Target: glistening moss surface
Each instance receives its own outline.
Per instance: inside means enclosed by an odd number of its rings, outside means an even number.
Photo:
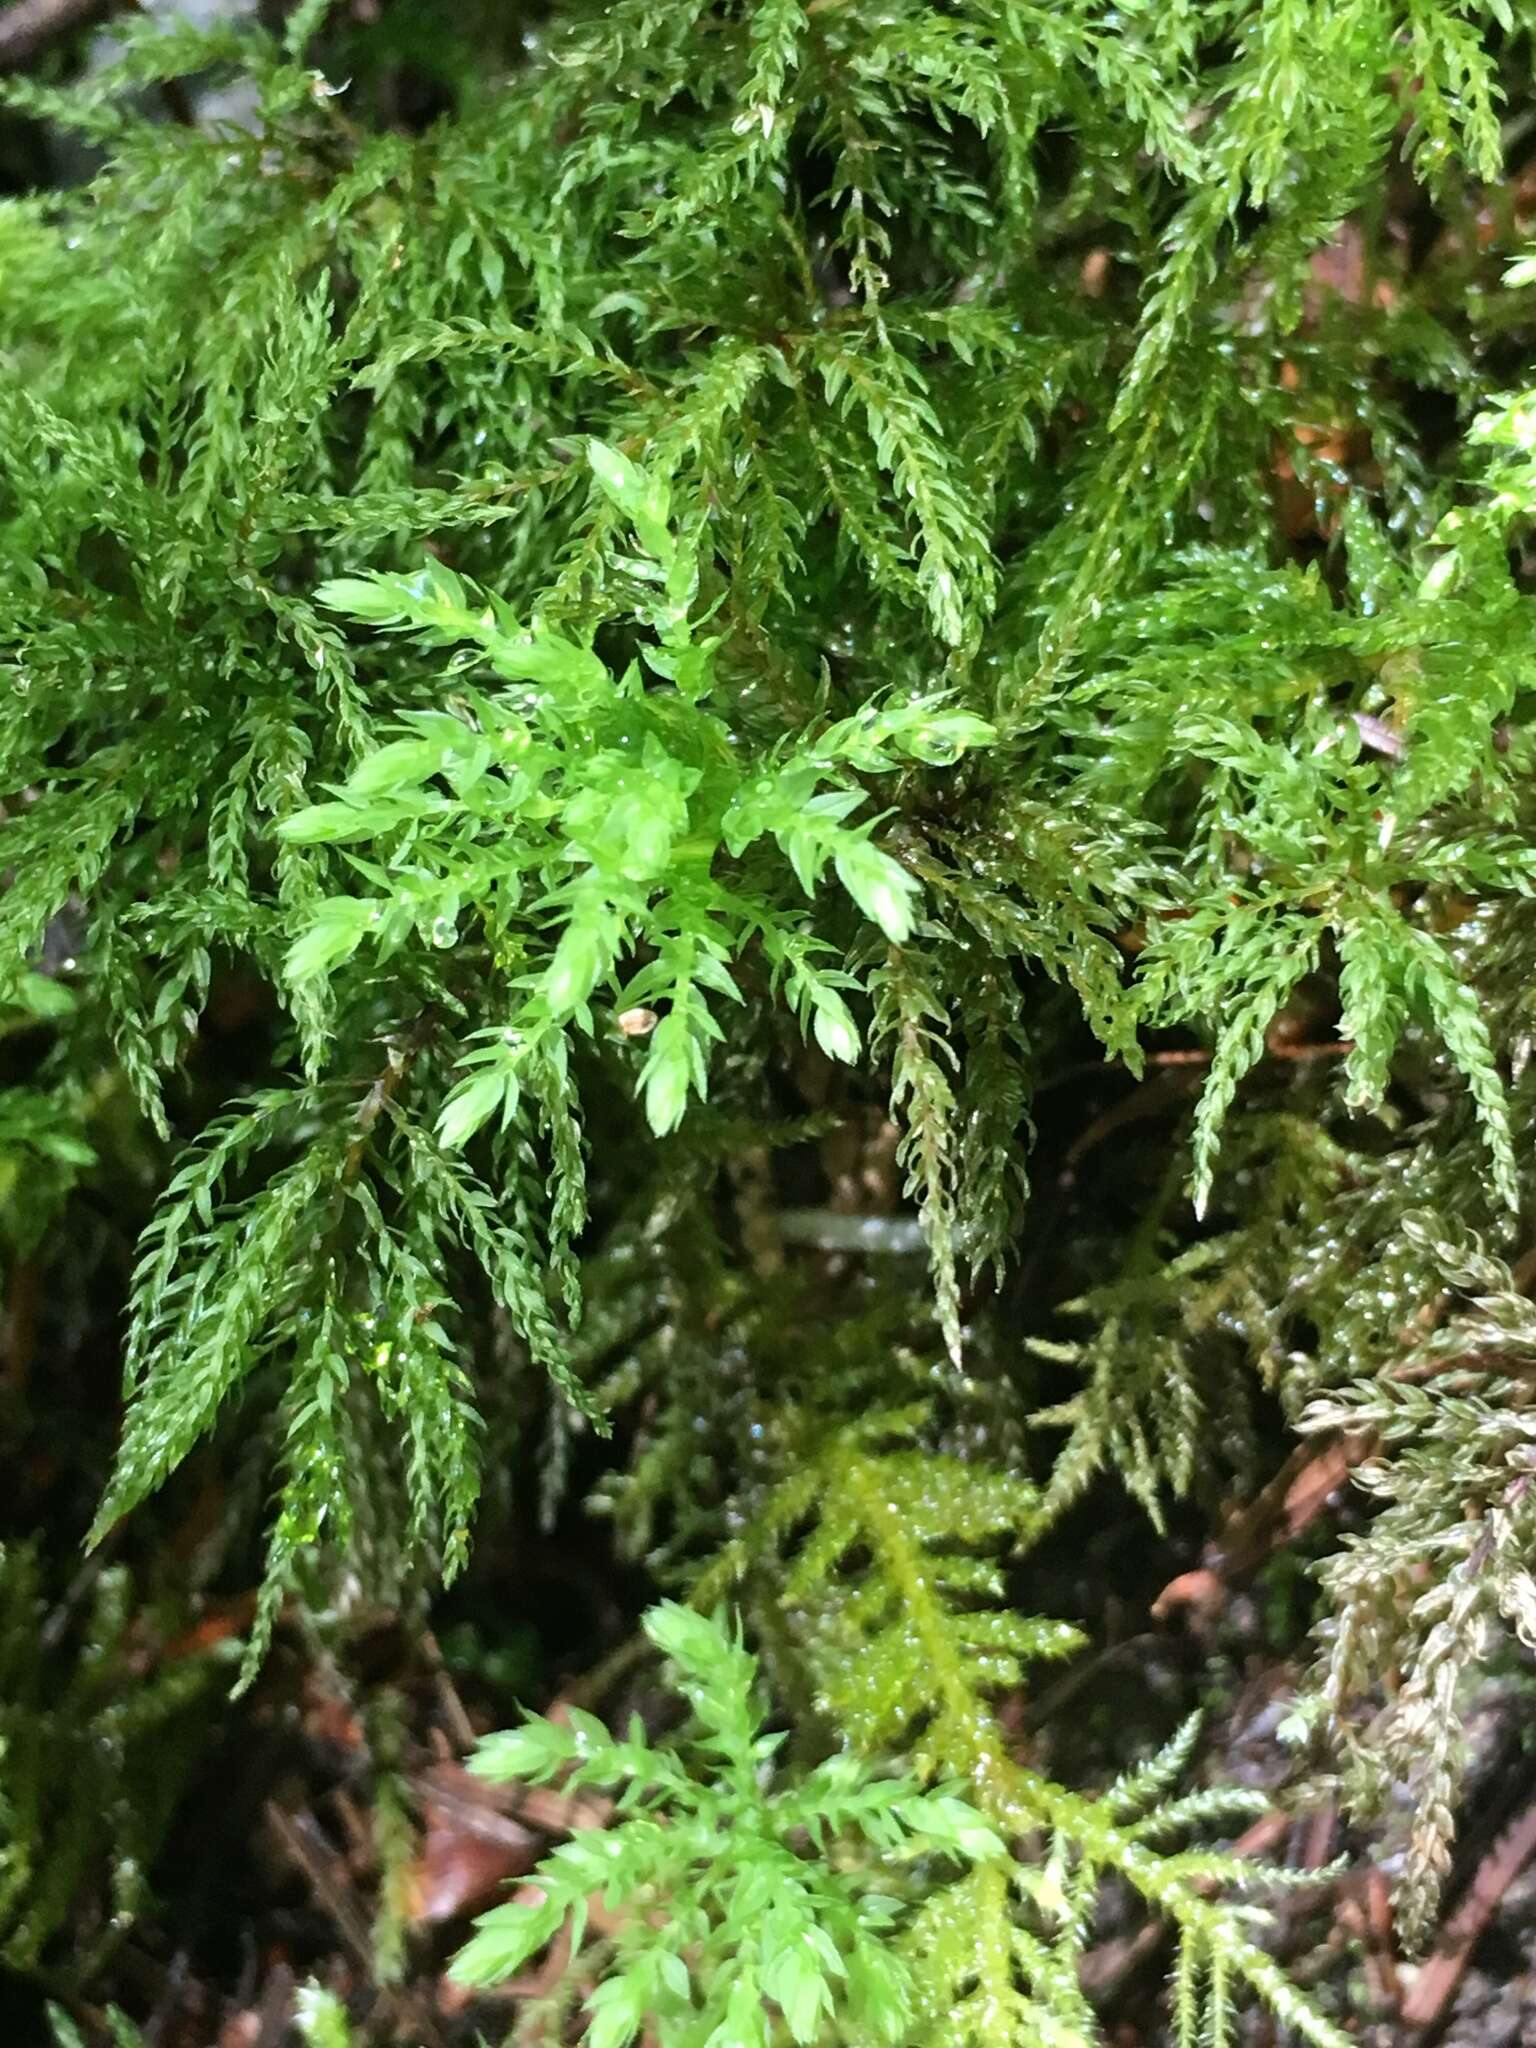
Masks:
[[[160,1188],[130,1288],[127,1420],[98,1538],[209,1442],[241,1518],[277,1482],[248,1671],[287,1601],[325,1621],[359,1595],[397,1606],[465,1563],[480,1506],[505,1525],[509,1473],[554,1510],[581,1492],[612,1516],[622,1552],[672,1591],[740,1599],[799,1737],[951,1774],[1030,1855],[923,1938],[924,1994],[982,2040],[1093,2037],[1075,1973],[1099,1875],[1116,1871],[1180,1932],[1172,2038],[1221,2037],[1241,1982],[1312,2040],[1334,2038],[1216,1893],[1236,1867],[1162,1842],[1210,1813],[1157,1778],[1125,1795],[1057,1785],[1015,1754],[992,1711],[1093,1612],[1031,1620],[1031,1559],[1111,1476],[1157,1521],[1244,1482],[1277,1426],[1373,1433],[1379,1513],[1328,1557],[1316,1728],[1362,1803],[1407,1780],[1415,1817],[1398,1901],[1409,1934],[1428,1921],[1453,1822],[1460,1684],[1500,1633],[1533,1627],[1523,1239],[1531,1115],[1530,526],[1536,483],[1524,168],[1531,24],[1506,0],[1207,0],[1201,5],[621,0],[554,7],[476,46],[423,6],[367,23],[310,3],[278,31],[137,24],[117,62],[71,87],[12,81],[11,105],[103,153],[97,180],[0,209],[0,653],[7,666],[0,956],[18,1053],[1,1129],[17,1258],[86,1209],[123,1241],[141,1220],[123,1156]],[[920,1218],[931,1274],[784,1243],[778,1208],[890,1209]],[[252,81],[248,125],[160,119],[208,72]],[[237,1050],[216,1022],[243,989]]]

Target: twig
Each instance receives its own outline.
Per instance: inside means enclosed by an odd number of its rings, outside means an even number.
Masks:
[[[434,1683],[453,1744],[460,1755],[466,1754],[475,1747],[478,1738],[476,1731],[449,1672],[435,1634],[428,1629],[422,1636],[422,1649],[433,1673]]]
[[[1217,1533],[1213,1545],[1214,1557],[1225,1576],[1247,1575],[1275,1552],[1300,1537],[1345,1486],[1351,1470],[1369,1454],[1370,1442],[1364,1435],[1342,1435],[1310,1440],[1297,1447],[1275,1475],[1251,1502],[1234,1514]]]
[[[24,66],[50,43],[106,13],[118,0],[16,0],[0,14],[0,70]]]
[[[1100,1143],[1128,1123],[1161,1114],[1187,1091],[1192,1076],[1185,1064],[1160,1061],[1156,1072],[1140,1083],[1126,1096],[1099,1115],[1074,1141],[1065,1155],[1060,1176],[1061,1186],[1066,1187],[1072,1183],[1083,1158]]]
[[[1400,2011],[1402,1992],[1394,1946],[1394,1926],[1390,1887],[1381,1869],[1372,1866],[1341,1884],[1337,1912],[1337,1933],[1358,1943],[1370,2001],[1379,2012]]]
[[[341,1858],[333,1852],[311,1814],[290,1815],[273,1799],[263,1805],[266,1822],[287,1860],[305,1880],[317,1904],[330,1919],[359,1972],[362,1981],[378,1990],[377,2016],[386,2024],[406,2031],[425,2048],[442,2048],[442,2034],[425,1999],[410,1987],[395,1988],[377,1985],[370,1919]]]
[[[1087,1951],[1080,1961],[1078,1975],[1083,1991],[1101,2007],[1109,2002],[1138,1968],[1151,1959],[1169,1940],[1169,1928],[1162,1920],[1151,1920],[1130,1935],[1108,1940]],[[1228,1853],[1241,1858],[1261,1858],[1273,1852],[1294,1825],[1295,1817],[1276,1807],[1259,1816],[1230,1846]],[[1193,1889],[1207,1896],[1216,1888],[1213,1880],[1197,1880]]]
[[[304,1877],[316,1901],[335,1926],[343,1942],[366,1977],[372,1977],[373,1953],[369,1921],[339,1860],[324,1842],[315,1823],[305,1814],[294,1818],[273,1800],[265,1802],[265,1819],[288,1861]]]
[[[258,2032],[252,2048],[281,2048],[288,2035],[293,2013],[295,1982],[293,1970],[283,1960],[273,1963],[262,1993],[259,2009]]]
[[[343,1169],[344,1180],[355,1180],[365,1157],[374,1125],[389,1106],[409,1074],[433,1027],[432,1012],[428,1009],[418,1014],[402,1032],[387,1042],[387,1064],[373,1081],[355,1117],[355,1135],[348,1149]]]
[[[567,1795],[554,1788],[529,1785],[503,1786],[476,1779],[458,1762],[451,1759],[428,1766],[415,1775],[414,1784],[421,1802],[436,1804],[468,1823],[473,1808],[475,1831],[506,1846],[523,1846],[529,1827],[547,1835],[608,1826],[614,1812],[613,1802],[597,1794]]]
[[[111,1556],[121,1545],[120,1529],[115,1527],[85,1559],[61,1598],[51,1609],[42,1623],[38,1633],[39,1646],[46,1652],[52,1652],[63,1641],[76,1613],[91,1592]]]
[[[1235,1588],[1249,1580],[1270,1555],[1296,1541],[1331,1504],[1345,1486],[1351,1471],[1373,1453],[1376,1439],[1369,1433],[1312,1438],[1299,1446],[1253,1500],[1233,1513],[1205,1546],[1200,1564],[1168,1581],[1151,1605],[1153,1618],[1163,1622],[1175,1613],[1187,1612],[1192,1621],[1208,1620],[1221,1612]]]
[[[1164,1639],[1153,1632],[1143,1632],[1103,1647],[1070,1670],[1054,1684],[1028,1702],[1021,1719],[1025,1730],[1036,1731],[1051,1724],[1085,1685],[1103,1675],[1105,1670],[1137,1656],[1153,1645],[1161,1646]]]
[[[652,1653],[652,1646],[645,1636],[637,1631],[619,1645],[590,1670],[565,1688],[564,1697],[569,1704],[586,1708],[595,1707],[619,1680]]]
[[[1402,2022],[1421,2030],[1421,2039],[1431,2038],[1443,2024],[1453,1998],[1479,1940],[1486,1931],[1503,1896],[1536,1851],[1536,1802],[1533,1798],[1495,1842],[1480,1863],[1464,1897],[1444,1925],[1436,1943],[1401,2002]]]

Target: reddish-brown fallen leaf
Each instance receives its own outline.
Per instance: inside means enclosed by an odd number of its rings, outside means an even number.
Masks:
[[[541,1852],[543,1838],[504,1811],[495,1789],[453,1763],[434,1766],[417,1781],[424,1830],[421,1850],[407,1877],[407,1915],[418,1924],[434,1924],[478,1910],[496,1900],[507,1881],[531,1871]]]
[[[432,1925],[474,1913],[497,1901],[507,1881],[531,1868],[531,1856],[442,1819],[435,1811],[425,1830],[422,1849],[407,1879],[407,1915],[414,1924]]]

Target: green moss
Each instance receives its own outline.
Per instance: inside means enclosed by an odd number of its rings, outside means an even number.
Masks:
[[[1263,1419],[1379,1433],[1381,1515],[1327,1559],[1326,1694],[1362,1800],[1398,1764],[1423,1782],[1404,1903],[1423,1920],[1452,1826],[1456,1686],[1495,1624],[1532,1629],[1522,1287],[1500,1256],[1528,1199],[1533,976],[1529,539],[1536,502],[1536,397],[1506,388],[1531,339],[1530,270],[1500,173],[1528,94],[1527,20],[1502,0],[1166,0],[1160,5],[559,0],[524,35],[446,36],[434,8],[391,9],[375,32],[302,7],[285,34],[139,26],[83,85],[7,84],[9,102],[104,153],[92,185],[0,206],[0,661],[5,671],[0,988],[36,1057],[0,1112],[0,1196],[40,1161],[59,1202],[94,1166],[85,1128],[107,1071],[171,1155],[132,1284],[126,1425],[97,1538],[211,1438],[261,1434],[278,1486],[248,1677],[288,1596],[319,1607],[344,1571],[386,1595],[463,1566],[487,1473],[501,1487],[515,1423],[548,1513],[569,1485],[574,1438],[613,1431],[592,1491],[630,1557],[706,1602],[734,1584],[798,1733],[955,1774],[1030,1856],[923,1919],[915,2012],[958,1998],[978,2041],[1091,2036],[1074,1972],[1099,1876],[1115,1871],[1181,1932],[1174,2036],[1222,2040],[1240,1982],[1312,2041],[1335,2038],[1213,1894],[1239,1867],[1158,1839],[1209,1811],[1156,1781],[1094,1801],[1015,1760],[991,1707],[1076,1634],[1018,1611],[1022,1565],[1089,1489],[1118,1477],[1156,1522],[1253,1462]],[[236,73],[252,83],[248,126],[162,122],[144,88]],[[208,1045],[211,993],[233,972],[267,993],[229,1096]],[[1393,1672],[1392,1743],[1372,1760],[1350,1737],[1352,1700]],[[871,1221],[855,1248],[807,1249],[806,1201]],[[395,115],[410,66],[446,104],[421,133]],[[885,1211],[914,1210],[932,1279],[915,1285]]]

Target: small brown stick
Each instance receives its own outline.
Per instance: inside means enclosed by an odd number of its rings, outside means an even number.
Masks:
[[[1371,1454],[1375,1440],[1368,1434],[1330,1436],[1304,1441],[1251,1501],[1231,1514],[1206,1547],[1201,1565],[1170,1580],[1152,1604],[1153,1618],[1163,1620],[1178,1610],[1189,1609],[1195,1615],[1220,1613],[1233,1587],[1251,1576],[1269,1556],[1298,1539],[1329,1506],[1346,1483],[1351,1469]]]
[[[448,1760],[430,1765],[416,1775],[415,1782],[419,1797],[441,1805],[473,1806],[507,1817],[505,1825],[521,1838],[520,1822],[545,1834],[568,1833],[583,1829],[607,1827],[612,1818],[615,1803],[599,1795],[588,1793],[566,1794],[553,1787],[521,1784],[503,1785],[476,1778],[457,1761]],[[515,1835],[498,1833],[493,1822],[480,1831],[490,1831],[496,1838],[511,1841]]]
[[[518,1816],[546,1833],[568,1833],[580,1830],[606,1827],[612,1816],[614,1803],[597,1795],[581,1794],[569,1796],[549,1787],[530,1786],[524,1789],[515,1806]]]
[[[652,1646],[644,1635],[638,1631],[620,1644],[589,1671],[565,1688],[564,1698],[568,1704],[585,1708],[595,1707],[615,1684],[652,1653]]]
[[[1324,1042],[1293,1042],[1272,1033],[1266,1040],[1266,1052],[1271,1057],[1298,1062],[1329,1058],[1346,1057],[1355,1050],[1354,1041],[1341,1039]],[[1171,1048],[1151,1051],[1145,1055],[1148,1066],[1171,1067],[1185,1066],[1204,1067],[1211,1063],[1214,1054],[1206,1048]]]
[[[287,1861],[305,1880],[317,1905],[330,1919],[365,1984],[375,1984],[375,1962],[370,1921],[343,1859],[331,1849],[314,1818],[307,1813],[291,1815],[273,1799],[264,1805],[264,1819]],[[413,1990],[381,1988],[378,2017],[405,2030],[425,2048],[442,2048],[442,2034],[425,2002]]]
[[[1326,1508],[1346,1483],[1350,1470],[1369,1454],[1369,1440],[1363,1435],[1317,1438],[1301,1444],[1255,1498],[1231,1517],[1214,1538],[1214,1548],[1227,1573],[1250,1573],[1275,1551],[1298,1539]]]
[[[26,64],[49,44],[108,11],[115,0],[16,0],[0,14],[0,69],[19,67]]]
[[[1185,1093],[1189,1085],[1189,1078],[1183,1063],[1158,1062],[1158,1070],[1136,1086],[1131,1093],[1102,1112],[1074,1141],[1065,1155],[1060,1176],[1061,1186],[1071,1185],[1083,1157],[1129,1122],[1162,1114]]]
[[[1321,1869],[1330,1862],[1338,1826],[1338,1810],[1331,1801],[1325,1801],[1306,1820],[1300,1854],[1301,1867],[1311,1869]]]
[[[264,1808],[266,1822],[289,1863],[304,1877],[316,1901],[335,1926],[352,1958],[365,1975],[371,1975],[373,1962],[372,1943],[368,1917],[358,1899],[342,1861],[329,1848],[315,1823],[306,1815],[293,1817],[274,1801],[268,1800]]]
[[[423,1010],[400,1035],[387,1042],[387,1065],[375,1078],[357,1112],[354,1125],[355,1135],[348,1149],[343,1169],[343,1178],[351,1182],[357,1178],[366,1154],[372,1131],[379,1118],[389,1107],[408,1076],[432,1029],[433,1019],[429,1010]]]
[[[1395,1945],[1395,1925],[1390,1884],[1382,1871],[1372,1866],[1365,1874],[1362,1911],[1368,1972],[1380,1989],[1382,2002],[1388,2005],[1401,2002],[1401,1987]]]
[[[1486,1931],[1503,1896],[1536,1851],[1536,1799],[1528,1803],[1483,1858],[1462,1900],[1442,1928],[1439,1937],[1402,2000],[1400,2011],[1404,2024],[1421,2029],[1421,2037],[1432,2037],[1441,2026],[1478,1942]]]
[[[1140,1654],[1161,1640],[1154,1632],[1143,1632],[1106,1645],[1065,1673],[1061,1679],[1024,1704],[1020,1717],[1023,1732],[1032,1732],[1048,1726],[1086,1685],[1100,1676],[1108,1669]]]
[[[280,2048],[288,2036],[293,2014],[295,1983],[293,1970],[284,1962],[277,1962],[272,1967],[261,1996],[258,2027],[254,2048]]]
[[[1089,1950],[1082,1958],[1077,1972],[1083,1992],[1101,2005],[1111,1998],[1137,1969],[1152,1958],[1171,1938],[1167,1923],[1153,1919],[1130,1935],[1109,1940]],[[1245,1859],[1268,1856],[1284,1839],[1294,1824],[1295,1817],[1276,1807],[1259,1816],[1230,1846],[1228,1853]],[[1213,1880],[1196,1880],[1193,1889],[1207,1897],[1216,1888]]]
[[[435,1634],[428,1630],[422,1637],[422,1649],[431,1668],[442,1711],[453,1743],[459,1754],[466,1754],[475,1747],[478,1739],[476,1731],[449,1672]]]

